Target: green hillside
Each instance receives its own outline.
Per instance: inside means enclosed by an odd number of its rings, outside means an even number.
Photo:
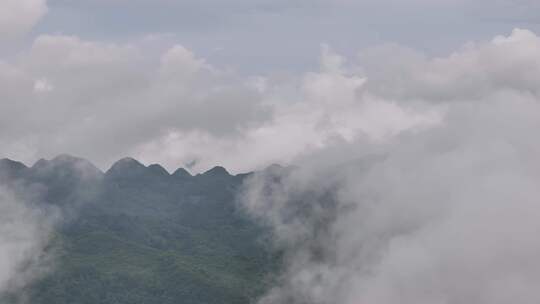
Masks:
[[[46,189],[33,198],[37,203],[57,206],[62,210],[63,221],[59,224],[49,250],[55,254],[54,265],[51,272],[22,291],[5,296],[5,301],[14,303],[25,297],[33,304],[86,304],[249,303],[253,302],[262,292],[270,279],[270,270],[276,264],[264,243],[264,230],[245,216],[235,202],[236,194],[245,176],[234,176],[218,166],[204,174],[191,176],[182,171],[171,175],[157,165],[146,167],[132,159],[122,159],[104,174],[85,161],[64,155],[49,161],[41,161],[29,168],[19,166],[12,170],[0,166],[4,176],[1,180],[8,184],[14,180],[31,188],[37,185]]]

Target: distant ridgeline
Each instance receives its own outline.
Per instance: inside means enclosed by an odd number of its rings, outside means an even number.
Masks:
[[[235,202],[236,192],[248,174],[232,176],[221,166],[194,177],[182,168],[170,175],[161,165],[145,166],[129,157],[115,163],[107,172],[103,172],[84,159],[63,155],[50,160],[40,160],[31,167],[6,159],[0,160],[0,184],[11,189],[26,202],[37,206],[48,205],[60,210],[62,215],[49,247],[54,257],[54,264],[51,270],[28,286],[14,294],[1,295],[2,303],[16,303],[23,294],[29,304],[109,304],[251,303],[264,289],[271,269],[275,269],[277,261],[261,241],[265,231],[242,213]]]

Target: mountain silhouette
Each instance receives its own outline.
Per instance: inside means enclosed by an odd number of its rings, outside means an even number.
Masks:
[[[67,155],[61,155],[50,160],[41,159],[30,167],[9,159],[0,159],[0,183],[6,187],[12,187],[23,198],[30,199],[38,206],[53,206],[61,211],[62,219],[56,230],[50,250],[55,252],[54,269],[23,290],[0,296],[1,303],[17,303],[21,295],[31,304],[97,304],[157,303],[161,304],[192,303],[250,303],[263,291],[269,275],[275,266],[276,258],[262,240],[266,234],[266,230],[246,216],[236,202],[237,194],[243,182],[250,174],[231,175],[224,167],[215,167],[201,174],[193,176],[182,167],[170,174],[159,163],[146,166],[132,158],[123,158],[103,172],[87,160]]]

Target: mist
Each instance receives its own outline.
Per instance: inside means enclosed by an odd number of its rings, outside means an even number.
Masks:
[[[273,247],[284,254],[284,269],[276,283],[258,303],[264,304],[285,303],[376,303],[380,304],[463,303],[494,304],[501,303],[539,303],[540,297],[537,288],[540,282],[540,243],[536,240],[540,229],[540,144],[536,132],[540,127],[540,66],[537,54],[540,49],[539,38],[527,30],[516,30],[509,36],[495,38],[487,43],[471,44],[445,58],[428,59],[396,46],[386,46],[364,54],[365,83],[355,92],[357,102],[362,103],[368,96],[421,116],[428,112],[438,114],[429,123],[404,124],[388,133],[360,132],[351,137],[332,140],[330,145],[297,157],[294,168],[267,170],[252,177],[245,185],[242,201],[247,212],[273,230]],[[379,117],[379,124],[391,123],[394,116]]]
[[[24,289],[36,280],[48,273],[54,265],[54,250],[52,243],[54,225],[58,221],[59,215],[53,208],[40,207],[23,199],[17,194],[18,190],[16,190],[4,186],[0,188],[0,296],[13,295],[17,297],[17,301],[25,301],[25,294]],[[30,193],[27,190],[23,197],[28,197]]]

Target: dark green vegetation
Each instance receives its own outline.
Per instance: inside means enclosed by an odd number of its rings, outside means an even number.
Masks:
[[[0,183],[16,189],[19,195],[39,206],[53,206],[61,211],[62,216],[49,250],[54,251],[55,265],[52,271],[22,291],[32,304],[99,304],[238,303],[251,303],[264,290],[273,261],[262,241],[263,230],[242,213],[235,202],[235,196],[246,175],[231,176],[224,168],[217,167],[203,174],[192,176],[181,168],[171,175],[159,165],[144,166],[135,160],[127,158],[119,161],[104,173],[85,160],[67,156],[60,156],[52,160],[41,160],[31,167],[8,160],[0,160]]]

